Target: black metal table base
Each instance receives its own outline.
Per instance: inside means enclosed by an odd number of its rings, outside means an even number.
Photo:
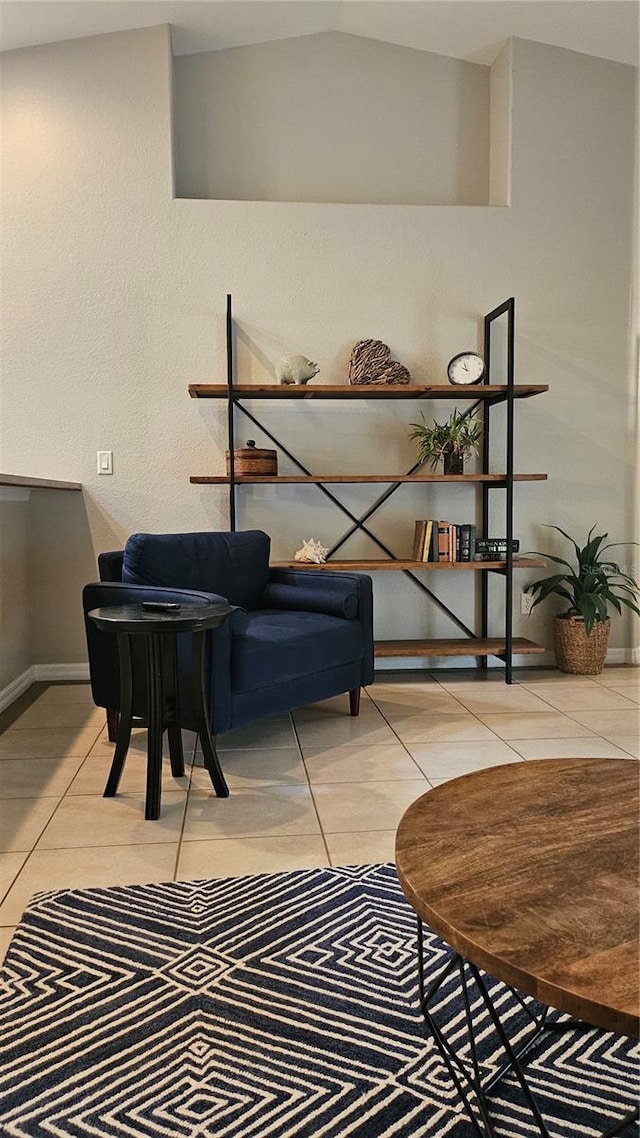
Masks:
[[[162,743],[165,728],[167,730],[172,776],[177,777],[184,775],[184,757],[182,744],[180,706],[177,672],[175,634],[170,631],[164,633],[150,633],[144,636],[146,669],[147,713],[147,759],[145,820],[159,819],[161,804]],[[195,710],[197,734],[201,744],[206,768],[218,797],[228,797],[229,791],[218,758],[209,726],[204,685],[205,632],[192,632],[192,697]],[[117,641],[120,670],[120,703],[114,756],[103,797],[112,797],[116,794],[131,738],[133,697],[132,688],[131,637],[127,632],[117,632]]]
[[[525,1038],[514,1045],[509,1038],[491,996],[483,975],[477,967],[454,951],[445,967],[430,984],[426,986],[424,966],[424,942],[422,921],[418,918],[418,963],[420,1007],[426,1024],[451,1079],[464,1105],[475,1133],[481,1138],[497,1138],[490,1114],[492,1092],[508,1074],[512,1073],[519,1086],[523,1102],[541,1138],[554,1138],[545,1121],[524,1072],[524,1062],[543,1032],[596,1031],[591,1025],[572,1019],[550,1022],[548,1018],[549,1009],[534,1001],[528,1003],[521,993],[505,984],[505,989],[511,994],[529,1021],[529,1029]],[[464,1006],[464,1025],[468,1047],[468,1058],[462,1059],[459,1047],[454,1047],[437,1021],[431,1006],[444,983],[457,972]],[[488,1014],[497,1042],[504,1055],[504,1062],[491,1076],[482,1078],[477,1006]],[[637,1106],[600,1134],[597,1138],[614,1138],[619,1135],[637,1135],[637,1128],[631,1129],[633,1123],[638,1121],[639,1112]],[[481,1032],[486,1035],[486,1016]]]

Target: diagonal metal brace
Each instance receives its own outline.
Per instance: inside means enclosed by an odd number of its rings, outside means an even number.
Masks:
[[[400,560],[387,545],[380,539],[333,494],[321,483],[314,483],[354,524],[348,536],[360,529],[393,561]],[[402,570],[430,599],[469,638],[475,638],[475,633],[470,629],[410,570]],[[241,403],[237,402],[239,409],[273,442],[279,447],[282,451],[304,474],[313,477],[312,472],[267,428]],[[382,503],[403,483],[395,483],[381,498],[380,502],[368,510],[363,517],[368,518]],[[329,556],[345,541],[346,537],[330,550]],[[411,473],[421,464],[419,463],[412,468]]]

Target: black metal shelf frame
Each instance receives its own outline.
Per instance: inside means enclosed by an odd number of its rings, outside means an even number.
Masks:
[[[505,682],[510,685],[513,681],[513,552],[514,428],[515,338],[515,298],[511,297],[484,316],[484,337],[485,383],[490,383],[491,363],[491,340],[494,322],[502,316],[507,317],[506,340],[507,344],[506,371],[507,398],[506,403],[506,433],[505,530],[507,544],[505,570],[504,622],[506,650],[503,659],[505,666]],[[491,404],[488,404],[484,413],[484,424],[482,458],[482,473],[489,473],[490,446]],[[481,587],[481,635],[486,637],[488,633],[488,610],[489,582],[488,575],[483,573]],[[482,484],[482,503],[481,512],[483,533],[489,518],[489,490],[493,488],[490,484]],[[486,657],[481,663],[481,668],[487,668]]]
[[[505,524],[507,551],[504,568],[481,573],[480,616],[481,638],[488,638],[489,572],[505,578],[505,652],[498,657],[505,664],[505,683],[513,683],[513,549],[513,498],[514,476],[513,463],[515,344],[515,298],[510,298],[484,316],[484,348],[485,370],[483,385],[490,385],[491,351],[491,334],[494,322],[503,315],[507,317],[506,406],[506,478],[499,484],[481,483],[480,532],[485,536],[489,513],[489,491],[498,488],[506,489]],[[235,411],[236,407],[307,476],[313,473],[245,405],[235,390],[232,297],[226,294],[227,408],[229,468],[229,509],[230,529],[235,532],[237,520],[236,490],[239,483],[235,475],[234,453],[235,445]],[[359,518],[353,513],[321,482],[313,484],[350,520],[351,525],[328,552],[328,561],[358,529],[367,535],[391,561],[402,560],[365,524],[404,482],[393,482]],[[464,417],[470,417],[481,407],[483,414],[482,474],[489,474],[490,438],[490,413],[492,405],[505,400],[501,397],[476,399],[464,413]],[[478,637],[412,570],[404,569],[405,574],[471,641]],[[406,474],[414,474],[422,464],[417,461]],[[481,668],[487,668],[487,659],[485,655],[479,659]],[[425,398],[420,393],[416,399]]]

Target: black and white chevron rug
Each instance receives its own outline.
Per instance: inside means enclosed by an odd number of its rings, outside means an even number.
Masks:
[[[34,899],[14,937],[1,976],[0,1058],[0,1133],[7,1138],[444,1138],[473,1138],[473,1132],[417,1009],[415,918],[401,894],[392,865],[328,869],[206,881],[44,893]],[[618,1037],[596,1031],[548,1037],[526,1067],[553,1136],[587,1138],[609,1127],[637,1102],[638,1048]],[[514,1085],[507,1079],[495,1093],[495,1133],[508,1138],[529,1138],[536,1133]],[[440,1013],[462,1040],[463,1010],[454,984],[443,990]],[[493,981],[493,994],[513,1034],[521,1029],[522,1012],[510,993]],[[432,934],[427,937],[427,972],[435,975],[446,961],[449,949]],[[487,1073],[501,1062],[486,1028],[483,1061]]]

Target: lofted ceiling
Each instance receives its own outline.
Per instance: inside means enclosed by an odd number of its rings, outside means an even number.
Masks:
[[[0,11],[0,51],[165,23],[171,24],[174,53],[187,54],[322,32],[337,31],[369,37],[483,64],[491,64],[508,37],[517,36],[624,63],[639,64],[639,3],[635,0],[2,0]]]

